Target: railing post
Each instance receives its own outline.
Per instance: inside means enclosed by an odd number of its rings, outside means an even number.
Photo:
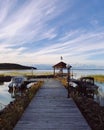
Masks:
[[[67,83],[68,95],[67,97],[70,98],[70,87],[69,83],[70,79],[70,70],[72,66],[68,64],[67,67]]]

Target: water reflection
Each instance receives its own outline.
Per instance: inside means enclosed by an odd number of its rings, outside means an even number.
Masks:
[[[20,89],[16,88],[18,89],[15,88],[11,89],[9,89],[8,85],[9,87],[10,82],[4,82],[0,83],[0,111],[2,109],[12,101],[17,97],[15,96],[22,96],[22,95],[26,89],[28,89],[30,87],[31,87],[32,84],[37,83],[35,81],[31,83],[29,83],[26,87],[26,88]]]
[[[17,89],[13,87],[13,89],[8,88],[10,89],[7,91],[11,94],[11,98],[16,98],[18,96],[22,96],[25,91],[27,88],[27,87],[23,89]]]
[[[10,93],[8,93],[8,86],[9,82],[5,82],[2,84],[0,84],[0,109],[2,109],[2,108],[10,103],[10,101],[11,101],[15,100],[11,97]]]
[[[102,106],[104,106],[104,83],[97,82],[95,83],[99,86],[98,91],[98,93],[96,94],[94,98],[96,102],[97,102]]]
[[[8,89],[10,90],[7,91],[11,94],[11,98],[15,98],[17,96],[21,96],[21,91],[19,90],[20,91],[16,91],[13,87],[13,90]]]
[[[100,106],[104,106],[104,97],[103,97],[98,94],[97,96],[96,94],[94,100],[100,104]]]

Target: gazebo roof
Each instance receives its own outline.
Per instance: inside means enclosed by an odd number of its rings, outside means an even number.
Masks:
[[[54,68],[58,68],[56,69],[62,68],[66,68],[66,63],[62,62],[61,62],[57,63],[57,64],[52,67]]]

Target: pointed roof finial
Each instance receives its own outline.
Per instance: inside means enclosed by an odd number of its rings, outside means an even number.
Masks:
[[[60,58],[62,62],[63,58],[63,57],[61,56]]]

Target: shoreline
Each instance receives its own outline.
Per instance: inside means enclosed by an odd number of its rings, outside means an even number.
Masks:
[[[101,106],[97,103],[91,98],[87,98],[82,96],[83,97],[76,95],[71,95],[71,96],[80,110],[83,115],[92,129],[93,130],[103,130],[104,126],[104,107]],[[9,111],[13,109],[10,107],[14,107],[12,105],[15,103],[12,102],[8,105],[10,109],[8,109],[10,110],[6,113],[11,112]],[[67,82],[65,80],[65,84],[62,84],[65,86]],[[41,78],[39,79],[43,78],[41,74],[40,76]],[[31,98],[32,93],[28,94],[30,95]],[[62,83],[61,79],[57,79],[60,80]],[[46,78],[48,77],[46,76],[45,76]],[[17,117],[15,114],[16,118],[17,118]],[[29,78],[31,78],[30,76]],[[52,78],[51,76],[50,78]],[[4,111],[3,113],[5,113]],[[2,115],[1,113],[0,115]],[[5,112],[5,109],[4,110]],[[23,114],[23,111],[22,112]]]
[[[77,94],[73,94],[73,91],[70,91],[70,97],[73,98],[74,101],[78,107],[80,111],[88,123],[91,128],[91,130],[104,130],[104,106],[100,106],[100,104],[96,102],[95,102],[93,98],[89,98],[82,95],[82,96]],[[65,87],[67,90],[67,81],[65,80],[59,79]]]
[[[19,96],[16,97],[14,101],[12,101],[1,111],[0,112],[0,130],[13,130],[13,129],[17,122],[21,117],[24,111],[28,105],[31,101],[33,97],[34,97],[36,93],[42,85],[43,83],[42,81],[38,81],[37,84],[33,84],[28,90],[29,91],[24,91],[23,95]]]

